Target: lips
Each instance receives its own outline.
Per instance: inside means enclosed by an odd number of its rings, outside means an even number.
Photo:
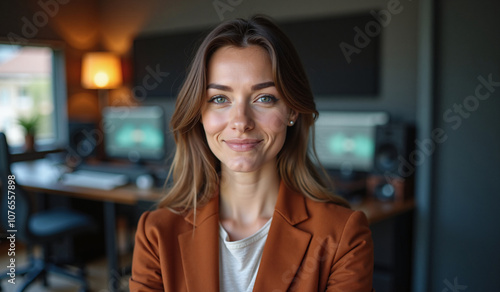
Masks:
[[[229,148],[234,151],[238,152],[242,152],[249,151],[257,147],[262,141],[263,140],[255,139],[232,139],[228,140],[224,140],[224,141]]]

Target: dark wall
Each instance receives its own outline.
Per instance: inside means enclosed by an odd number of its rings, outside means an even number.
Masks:
[[[500,60],[500,19],[500,2],[484,0],[478,1],[454,0],[441,0],[437,7],[437,22],[436,87],[435,127],[444,128],[449,138],[437,148],[434,159],[435,166],[433,177],[435,189],[432,198],[433,218],[432,227],[429,291],[498,291],[498,273],[500,269],[500,235],[498,224],[500,217],[498,209],[500,205]],[[490,94],[489,98],[481,100],[474,96],[476,88],[481,84],[480,77],[491,78],[496,84],[487,89],[481,87],[479,94]],[[464,113],[455,113],[453,104],[462,105]]]
[[[379,76],[381,71],[380,34],[375,35],[367,40],[363,50],[359,50],[359,54],[354,55],[355,49],[345,41],[356,35],[352,27],[362,27],[373,20],[373,16],[366,13],[359,13],[343,16],[334,16],[294,21],[281,22],[277,23],[290,39],[300,57],[315,96],[337,96],[378,98],[381,81]],[[187,73],[187,69],[204,37],[214,26],[207,28],[185,32],[149,35],[138,37],[134,40],[133,50],[134,86],[142,86],[146,77],[152,68],[162,68],[168,75],[155,87],[143,93],[138,91],[134,94],[147,98],[149,96],[176,98]],[[346,55],[340,48],[339,44],[344,44]]]
[[[55,38],[55,35],[46,24],[41,29],[33,24],[33,15],[36,10],[33,6],[26,3],[21,3],[21,1],[0,1],[0,37],[5,38],[14,34],[20,37],[27,39],[35,36],[44,38]]]

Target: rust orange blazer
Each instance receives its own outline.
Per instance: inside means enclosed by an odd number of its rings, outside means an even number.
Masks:
[[[372,291],[373,255],[373,247],[370,230],[365,216],[362,212],[350,210],[331,203],[321,203],[313,201],[300,194],[290,190],[282,183],[254,287],[254,291],[269,291],[273,292],[286,291]],[[133,259],[132,274],[129,283],[130,291],[215,292],[219,290],[219,197],[215,196],[210,202],[197,210],[195,223],[192,212],[185,216],[175,214],[167,209],[160,209],[143,214],[138,225]]]

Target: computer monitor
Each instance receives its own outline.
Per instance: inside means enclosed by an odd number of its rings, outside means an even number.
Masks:
[[[158,161],[164,159],[166,154],[166,150],[165,146],[166,140],[165,136],[166,122],[164,111],[160,106],[140,106],[138,107],[108,107],[103,109],[103,122],[105,154],[109,158],[125,158],[135,163],[147,161]]]
[[[389,120],[388,114],[384,112],[351,112],[321,111],[315,125],[315,145],[319,161],[327,170],[338,171],[342,174],[347,176],[357,172],[367,172],[372,171],[375,146],[375,126],[386,124]]]

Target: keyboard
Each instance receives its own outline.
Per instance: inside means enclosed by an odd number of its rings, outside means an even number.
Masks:
[[[71,173],[67,173],[62,176],[61,181],[63,185],[84,187],[97,189],[110,190],[115,188],[121,186],[128,184],[129,178],[127,175],[84,170],[78,170]]]
[[[84,164],[80,165],[75,169],[78,171],[86,171],[103,173],[110,174],[117,174],[126,175],[132,182],[140,176],[140,175],[149,174],[150,172],[148,169],[142,166],[123,164],[125,165],[119,165],[107,163],[99,163],[97,164]]]

